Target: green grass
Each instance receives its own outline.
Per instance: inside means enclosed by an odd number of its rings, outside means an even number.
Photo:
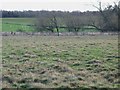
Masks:
[[[118,40],[117,36],[112,36],[106,35],[108,36],[101,35],[103,36],[81,36],[77,37],[73,36],[58,36],[60,37],[54,36],[31,36],[33,37],[27,36],[3,36],[2,49],[2,58],[3,68],[2,72],[3,76],[3,88],[7,87],[11,88],[15,87],[22,88],[28,88],[32,87],[37,88],[48,88],[53,87],[58,88],[67,87],[71,88],[78,87],[86,88],[85,87],[91,88],[92,87],[116,88],[120,85],[118,80]]]
[[[34,28],[30,26],[25,25],[21,25],[11,24],[12,23],[7,24],[3,23],[2,26],[2,30],[5,32],[11,32],[11,31],[15,32],[21,30],[25,32],[29,32],[34,31]]]
[[[15,32],[21,30],[25,32],[29,32],[34,31],[34,27],[30,26],[26,26],[29,25],[33,25],[34,23],[35,18],[1,18],[2,22],[2,31],[6,32],[13,31]]]
[[[27,26],[29,25],[33,25],[35,21],[35,18],[0,18],[0,21],[2,21],[2,31],[7,32],[15,31],[14,32],[21,30],[25,32],[30,32],[35,31],[35,28],[31,26]],[[97,30],[93,28],[94,29],[81,29],[78,31],[87,32],[93,32],[97,31]],[[60,32],[66,32],[66,29],[59,29]],[[58,32],[56,30],[53,31]]]
[[[8,23],[21,24],[33,24],[35,19],[36,18],[0,18],[2,19],[2,23]]]

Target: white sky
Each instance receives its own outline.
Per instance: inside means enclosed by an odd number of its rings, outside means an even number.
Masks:
[[[99,1],[101,1],[103,4],[103,8],[105,5],[112,4],[115,2],[117,2],[120,0],[0,0],[0,5],[2,10],[55,10],[70,11],[74,11],[78,10],[81,11],[87,11],[87,10],[91,11],[98,10],[94,7],[92,6],[95,5],[97,6]]]

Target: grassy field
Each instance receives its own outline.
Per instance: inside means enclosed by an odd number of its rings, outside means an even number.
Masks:
[[[33,88],[31,87],[38,88],[66,88],[64,87],[72,88],[76,87],[87,88],[99,87],[114,88],[118,88],[119,84],[118,77],[118,68],[119,70],[118,63],[118,40],[117,36],[112,36],[106,35],[108,36],[81,36],[77,37],[69,36],[59,36],[61,37],[53,36],[21,36],[23,37],[17,36],[3,36],[2,48],[3,50],[2,55],[3,71],[2,69],[3,77],[3,88],[7,87],[12,88]]]
[[[21,30],[25,32],[30,32],[34,30],[34,27],[28,26],[29,25],[33,25],[34,23],[35,18],[1,18],[2,22],[2,31],[6,32],[13,31],[15,32]]]
[[[32,26],[27,26],[29,25],[33,25],[35,22],[35,18],[0,18],[0,21],[2,21],[2,31],[6,32],[10,32],[13,31],[14,32],[22,30],[22,31],[26,32],[30,32],[35,31],[35,28]],[[90,30],[86,29],[82,29],[79,31],[83,31],[88,32],[88,31],[92,32],[93,31],[94,32],[98,30],[94,29],[88,29]],[[59,29],[61,33],[62,32],[66,32],[66,30],[64,29]],[[56,30],[55,31],[56,33]]]

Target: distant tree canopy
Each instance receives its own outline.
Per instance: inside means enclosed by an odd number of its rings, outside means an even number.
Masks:
[[[90,11],[84,12],[80,12],[76,11],[72,12],[62,12],[62,14],[60,16],[56,13],[58,12],[51,12],[48,14],[47,14],[48,16],[47,16],[43,15],[45,16],[40,15],[38,18],[38,24],[37,22],[36,26],[39,27],[39,31],[44,30],[42,29],[44,28],[40,29],[41,25],[41,22],[45,21],[47,22],[44,24],[48,25],[45,27],[49,28],[49,31],[51,30],[50,28],[52,28],[52,32],[54,32],[54,28],[57,26],[56,30],[57,29],[59,32],[59,28],[63,28],[62,27],[67,29],[69,33],[70,32],[75,32],[77,34],[82,27],[87,26],[92,26],[96,28],[98,30],[102,32],[106,32],[111,31],[113,32],[120,31],[118,20],[119,18],[120,9],[117,4],[113,5],[115,6],[109,5],[104,9],[102,9],[101,4],[100,2],[98,7],[95,7],[99,10],[97,11],[93,11],[95,12]],[[51,25],[52,22],[53,24],[53,19],[56,19],[56,25],[54,24]],[[40,20],[43,19],[44,16],[46,18],[42,21]],[[58,23],[61,21],[59,20],[62,20],[62,24]],[[53,18],[49,17],[49,16],[53,16],[51,17]],[[54,17],[53,15],[54,13]]]
[[[101,31],[120,31],[120,28],[118,26],[119,22],[118,24],[118,20],[120,16],[119,17],[120,9],[119,4],[118,6],[115,2],[114,5],[115,6],[109,5],[104,9],[102,9],[102,6],[100,1],[99,3],[99,7],[94,6],[99,10],[100,14],[99,21],[98,25],[95,25],[101,29]]]
[[[45,10],[39,11],[8,11],[0,11],[1,12],[2,12],[2,16],[3,18],[10,17],[8,18],[17,17],[21,17],[19,18],[26,17],[32,17],[36,18],[35,27],[37,31],[47,31],[54,32],[55,29],[58,33],[59,36],[59,29],[61,28],[65,28],[70,32],[78,32],[82,27],[87,26],[92,26],[101,31],[101,32],[112,31],[120,31],[120,25],[118,25],[120,20],[119,21],[120,13],[120,9],[119,5],[115,4],[112,6],[113,5],[109,5],[104,9],[102,9],[101,4],[100,2],[98,7],[96,6],[94,7],[98,9],[98,11],[88,11],[84,12],[76,11],[71,12],[67,11],[43,11]]]
[[[76,16],[78,16],[88,14],[93,14],[91,13],[95,14],[100,12],[96,11],[88,11],[84,12],[76,11],[71,12],[67,11],[48,11],[44,10],[38,11],[34,11],[30,10],[26,11],[11,11],[1,10],[0,12],[2,12],[2,18],[8,18],[12,17],[10,18],[15,17],[20,17],[18,18],[27,17],[25,18],[30,17],[36,17],[40,16],[38,17],[42,16],[46,16],[46,17],[54,13],[56,16],[60,17],[64,17],[66,15],[70,14]]]

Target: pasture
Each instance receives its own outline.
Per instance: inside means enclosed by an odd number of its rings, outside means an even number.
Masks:
[[[0,18],[0,21],[2,21],[2,31],[5,32],[20,32],[18,31],[27,32],[35,32],[36,31],[34,26],[31,25],[35,25],[34,24],[36,20],[36,18]],[[85,27],[83,28],[82,28],[78,31],[85,32],[95,32],[99,30],[96,30],[96,29],[92,27],[87,27],[89,28]],[[61,28],[59,28],[60,32],[65,32],[68,30]],[[61,22],[63,26],[65,25],[63,24],[65,23]],[[57,32],[55,29],[54,32]]]
[[[58,36],[60,37],[54,36],[3,36],[2,41],[2,62],[3,68],[2,72],[3,76],[3,88],[53,88],[80,88],[78,87],[85,88],[92,88],[96,87],[101,88],[117,88],[119,87],[118,68],[119,70],[118,63],[118,36],[116,35],[99,35],[97,36]]]
[[[32,32],[34,29],[35,28],[29,25],[33,25],[35,20],[35,18],[1,18],[2,22],[2,31],[5,32],[9,32],[13,31],[14,32],[19,31],[28,32]]]

